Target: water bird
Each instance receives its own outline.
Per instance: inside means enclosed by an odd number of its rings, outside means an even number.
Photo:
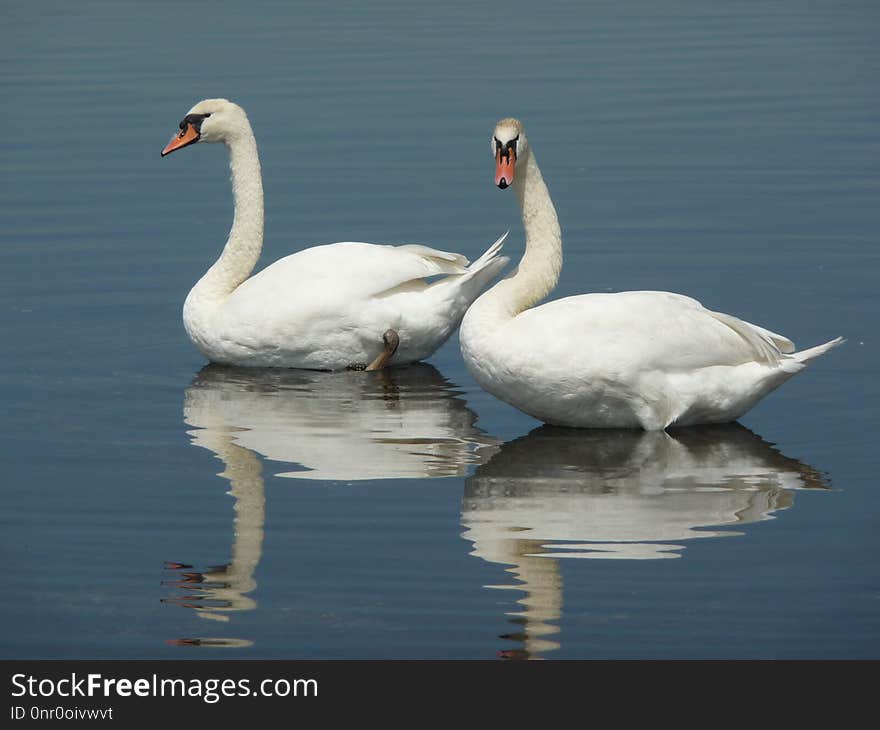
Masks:
[[[223,142],[229,151],[234,205],[234,220],[221,255],[189,292],[183,308],[183,321],[190,339],[211,362],[229,365],[327,370],[358,369],[374,370],[424,360],[437,350],[457,328],[465,311],[508,262],[499,254],[504,235],[471,264],[464,256],[416,244],[394,245],[348,242],[314,246],[286,256],[251,276],[262,251],[264,227],[264,202],[260,161],[255,137],[244,108],[226,99],[205,99],[194,105],[179,124],[179,130],[161,152],[163,156],[200,142]]]
[[[761,399],[821,355],[844,341],[841,337],[799,352],[788,338],[727,314],[711,311],[691,297],[660,291],[579,294],[534,306],[556,287],[562,266],[562,236],[557,214],[521,121],[509,117],[497,123],[490,143],[496,164],[495,183],[500,189],[513,188],[520,206],[526,239],[525,250],[517,269],[475,300],[461,323],[460,342],[464,363],[479,385],[499,399],[550,425],[588,428],[636,428],[658,430],[676,426],[736,421]]]

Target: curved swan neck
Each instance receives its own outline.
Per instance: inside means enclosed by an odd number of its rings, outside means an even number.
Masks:
[[[524,156],[518,160],[513,188],[516,193],[521,210],[526,242],[524,254],[513,274],[501,281],[477,301],[483,306],[494,308],[499,316],[513,317],[534,305],[552,291],[558,281],[562,265],[562,243],[561,232],[555,208],[534,156],[528,147]]]
[[[245,117],[235,129],[231,130],[224,141],[229,152],[234,205],[234,217],[227,241],[219,258],[193,288],[191,297],[216,304],[233,292],[252,272],[260,256],[263,241],[264,223],[264,204],[260,162],[255,139],[248,121]]]

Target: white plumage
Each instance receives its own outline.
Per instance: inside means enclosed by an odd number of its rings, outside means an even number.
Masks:
[[[393,328],[401,340],[391,362],[398,365],[428,358],[454,332],[469,304],[486,288],[508,261],[498,255],[504,236],[470,266],[464,256],[417,245],[396,246],[349,242],[316,246],[280,259],[248,279],[260,255],[263,238],[263,192],[257,146],[244,109],[224,99],[209,99],[196,104],[181,123],[181,130],[162,154],[197,141],[224,142],[229,150],[236,215],[223,253],[191,291],[184,305],[183,320],[190,338],[209,360],[224,364],[335,370],[366,366],[383,351],[383,333]],[[442,277],[428,283],[427,277]]]
[[[733,421],[812,360],[844,340],[840,338],[798,353],[789,339],[729,315],[708,310],[694,299],[673,293],[644,291],[573,296],[530,308],[555,287],[562,264],[561,234],[556,213],[520,122],[510,119],[498,123],[494,137],[499,151],[496,178],[501,187],[513,186],[518,195],[526,234],[526,250],[518,269],[476,300],[462,322],[460,338],[464,362],[482,388],[541,421],[561,426],[661,429],[671,426]]]

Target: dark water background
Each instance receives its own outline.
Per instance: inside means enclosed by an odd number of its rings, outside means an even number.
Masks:
[[[7,2],[0,7],[0,298],[3,508],[0,512],[0,655],[6,658],[430,658],[879,657],[877,382],[880,11],[871,2],[662,3],[420,3]],[[426,243],[474,257],[508,227],[507,252],[518,258],[523,237],[514,198],[493,188],[488,142],[495,120],[513,114],[524,121],[564,226],[566,261],[554,295],[645,288],[676,291],[789,336],[803,348],[843,334],[849,341],[762,402],[735,427],[659,435],[579,433],[546,428],[479,390],[462,365],[455,336],[423,366],[382,374],[259,373],[209,368],[184,335],[179,313],[185,294],[218,253],[232,217],[224,149],[204,144],[162,161],[159,151],[196,100],[228,96],[247,108],[260,146],[266,193],[266,242],[260,266],[307,245],[338,240]]]

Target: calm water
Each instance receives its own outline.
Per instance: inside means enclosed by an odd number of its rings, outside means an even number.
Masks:
[[[0,192],[0,394],[3,406],[0,653],[4,658],[428,658],[879,657],[878,333],[880,14],[872,3],[525,3],[487,5],[228,3],[7,2],[0,9],[0,95],[3,99]],[[488,142],[495,120],[513,114],[523,119],[562,220],[567,261],[554,295],[647,288],[677,291],[811,345],[843,334],[849,341],[762,402],[737,425],[660,434],[576,432],[545,427],[480,391],[463,368],[455,336],[424,365],[381,373],[253,372],[207,366],[184,334],[179,314],[185,294],[218,253],[232,216],[224,149],[204,144],[164,160],[158,154],[191,104],[207,96],[227,96],[246,106],[260,144],[266,189],[267,235],[261,266],[303,246],[332,241],[421,242],[475,256],[509,227],[508,254],[520,256],[523,236],[513,195],[494,189]]]

